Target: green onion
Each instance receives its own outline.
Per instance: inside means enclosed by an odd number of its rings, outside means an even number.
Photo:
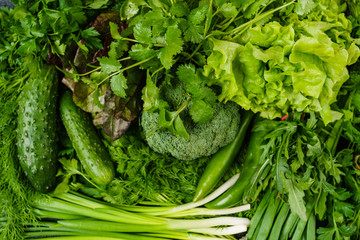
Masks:
[[[148,205],[138,206],[124,206],[107,203],[75,192],[70,192],[38,199],[33,205],[33,211],[40,220],[36,226],[24,223],[25,229],[24,238],[39,237],[43,239],[52,239],[56,240],[67,239],[71,240],[86,239],[97,239],[101,240],[112,239],[144,240],[161,239],[228,239],[230,235],[246,232],[250,224],[250,220],[246,218],[225,215],[233,215],[251,208],[249,204],[232,208],[220,209],[207,209],[201,206],[215,199],[227,190],[235,183],[240,175],[236,174],[216,190],[200,201],[187,203],[182,205],[165,205],[152,203]],[[55,222],[49,222],[41,221],[41,219],[51,219]]]

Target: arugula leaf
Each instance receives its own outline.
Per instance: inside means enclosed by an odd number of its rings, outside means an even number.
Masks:
[[[304,199],[305,193],[301,189],[297,187],[296,183],[292,180],[288,179],[284,179],[284,184],[289,194],[289,203],[291,208],[294,213],[298,214],[299,217],[304,220],[307,220],[306,213],[306,208]]]

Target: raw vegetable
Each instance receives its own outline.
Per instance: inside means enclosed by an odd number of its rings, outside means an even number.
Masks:
[[[211,54],[207,59],[207,63],[204,67],[204,74],[211,79],[207,84],[220,86],[223,90],[219,96],[219,101],[235,101],[246,110],[250,109],[255,112],[259,112],[262,117],[271,119],[280,118],[292,111],[305,112],[314,111],[320,113],[325,125],[341,118],[342,113],[331,109],[330,105],[336,101],[336,97],[341,86],[349,77],[347,67],[356,62],[360,54],[359,48],[351,37],[350,21],[343,14],[344,8],[334,1],[324,3],[329,9],[317,3],[311,13],[306,15],[293,15],[280,21],[270,21],[262,25],[251,26],[238,37],[231,41],[224,39],[210,38]],[[341,32],[335,39],[334,32]],[[331,5],[333,10],[329,10]]]
[[[113,141],[121,137],[128,129],[132,122],[136,122],[141,109],[141,90],[143,83],[144,74],[137,67],[140,63],[133,62],[127,54],[128,47],[129,43],[119,40],[120,34],[125,37],[129,33],[126,22],[120,22],[119,12],[114,11],[100,13],[89,25],[88,31],[94,31],[98,33],[97,39],[102,47],[90,49],[84,53],[82,45],[72,45],[67,49],[67,53],[62,59],[62,71],[65,75],[62,81],[73,93],[73,100],[75,104],[83,110],[94,115],[94,124],[102,129],[105,134],[111,137]]]
[[[265,194],[259,206],[255,212],[254,217],[252,220],[247,236],[249,240],[283,239],[309,239],[307,240],[315,239],[315,231],[316,227],[315,214],[313,210],[314,205],[314,201],[308,201],[306,206],[307,210],[307,216],[306,220],[300,219],[297,215],[290,212],[290,205],[282,200],[279,196],[277,190],[268,190]],[[258,219],[260,215],[262,219]]]
[[[17,128],[17,149],[19,161],[25,174],[35,189],[41,192],[48,192],[52,190],[55,184],[57,169],[57,151],[58,147],[57,136],[57,122],[58,114],[57,110],[58,82],[57,74],[54,67],[43,65],[39,73],[35,73],[31,75],[21,94],[19,101],[19,108]]]
[[[81,236],[106,237],[111,237],[117,239],[191,239],[194,237],[197,239],[225,239],[226,235],[230,235],[245,232],[249,224],[249,219],[238,217],[225,216],[219,217],[214,216],[241,212],[249,209],[249,205],[234,209],[223,209],[217,213],[198,208],[205,203],[219,196],[235,182],[239,175],[235,175],[218,189],[208,196],[204,201],[181,205],[155,206],[134,206],[130,207],[121,205],[113,205],[98,201],[81,194],[72,192],[58,195],[39,198],[32,204],[33,210],[38,217],[55,221],[55,223],[40,221],[38,226],[25,226],[24,237],[55,236],[74,236],[68,239],[79,239],[75,236]],[[196,217],[196,212],[200,213],[200,219]],[[208,218],[202,219],[204,215]],[[46,237],[43,239],[50,239],[52,238]],[[186,218],[191,215],[191,219]],[[219,229],[217,226],[223,226]]]
[[[264,150],[262,147],[262,142],[269,131],[275,130],[278,125],[277,121],[263,121],[259,118],[257,118],[252,129],[250,138],[245,158],[241,168],[240,177],[237,182],[231,189],[225,193],[220,197],[214,201],[207,204],[206,206],[210,208],[221,208],[233,206],[245,200],[246,197],[245,192],[250,186],[251,179],[255,177],[254,176],[265,163],[263,160],[262,155],[264,154]]]
[[[240,128],[235,139],[231,143],[217,151],[211,158],[206,167],[198,183],[196,191],[194,197],[193,202],[201,199],[213,189],[231,165],[236,157],[239,153],[242,147],[244,139],[246,138],[247,132],[254,114],[250,111],[241,111],[241,123]]]
[[[75,105],[72,99],[72,94],[69,92],[65,92],[60,99],[60,112],[61,118],[79,159],[86,173],[88,173],[92,180],[99,185],[108,185],[114,177],[115,172],[112,160],[104,145],[100,139],[96,129],[93,124],[90,116]]]
[[[359,145],[359,120],[357,84],[346,79],[346,69],[357,69],[349,65],[357,60],[359,39],[359,2],[354,0],[344,1],[340,0],[252,1],[175,1],[139,0],[113,1],[102,0],[88,1],[17,1],[14,11],[0,9],[0,135],[0,167],[4,170],[0,177],[0,234],[3,239],[22,239],[25,222],[29,236],[43,235],[47,232],[37,233],[32,210],[29,206],[33,193],[25,180],[16,157],[15,134],[17,97],[30,72],[37,68],[35,59],[48,60],[61,66],[58,56],[66,63],[74,66],[73,78],[88,93],[95,107],[107,109],[104,116],[97,115],[94,122],[106,125],[105,129],[113,139],[122,134],[137,112],[123,106],[140,106],[135,104],[144,99],[144,108],[158,107],[159,112],[169,110],[157,93],[157,89],[166,86],[175,76],[180,66],[198,76],[208,75],[215,82],[189,77],[199,83],[203,90],[210,86],[219,85],[214,92],[216,97],[231,98],[239,84],[242,92],[266,117],[272,114],[263,109],[274,107],[283,120],[274,131],[270,131],[262,142],[264,164],[249,182],[249,188],[245,194],[255,209],[263,197],[262,192],[276,189],[278,198],[292,210],[284,223],[285,234],[280,233],[280,238],[294,235],[300,222],[307,219],[306,207],[310,200],[316,203],[308,221],[314,223],[305,227],[305,234],[320,239],[359,239],[359,167],[358,163]],[[190,201],[197,181],[194,181],[204,166],[204,158],[194,163],[168,165],[173,159],[148,152],[144,154],[146,160],[142,166],[139,155],[132,153],[139,149],[146,150],[145,143],[129,134],[126,141],[119,141],[117,146],[108,143],[119,156],[119,171],[123,177],[115,181],[112,195],[90,189],[82,177],[73,177],[81,171],[71,146],[61,152],[66,166],[75,172],[58,172],[71,180],[70,189],[81,191],[109,201],[115,201],[114,196],[127,199],[126,193],[130,193],[132,204],[148,199],[161,199],[161,204],[178,201]],[[99,34],[92,23],[99,12],[106,12],[111,8],[119,13],[123,21],[116,20],[109,24],[111,34]],[[146,69],[157,88],[144,87],[142,99],[127,91],[132,87],[140,89],[144,83],[141,78],[131,81],[129,68],[141,75],[141,69]],[[241,56],[232,50],[233,59],[217,64],[222,58],[212,44],[217,41],[225,42],[223,50],[240,45]],[[192,119],[205,121],[213,109],[211,102],[200,103],[197,108],[205,111],[193,111]],[[68,61],[66,55],[74,49],[94,61]],[[77,63],[83,63],[91,72],[78,78]],[[101,239],[100,234],[88,231],[96,237],[79,233],[79,239]],[[219,81],[212,71],[220,70],[222,80],[235,76],[236,81]],[[73,217],[68,215],[42,211],[42,216]],[[166,232],[167,238],[186,237],[191,235]],[[51,230],[57,225],[41,222],[41,230]],[[169,129],[176,126],[172,117],[162,126]],[[195,100],[204,100],[194,91],[186,91]],[[167,167],[164,178],[160,178],[162,167]],[[265,38],[271,46],[259,45]],[[329,135],[334,136],[328,144],[324,144]],[[138,237],[158,237],[156,233]],[[262,233],[259,226],[255,232],[256,236]],[[141,147],[133,147],[137,140],[141,143]],[[95,55],[90,48],[99,49]],[[182,128],[174,134],[185,133]],[[162,194],[162,185],[168,190]],[[127,209],[136,208],[140,206],[127,206]],[[243,104],[248,102],[233,98]],[[237,165],[228,170],[236,171]],[[114,195],[119,189],[124,192]],[[137,160],[131,162],[133,155]],[[141,177],[134,179],[126,176]],[[121,118],[125,112],[125,121]],[[244,213],[251,217],[253,213]]]
[[[144,109],[141,116],[140,123],[144,133],[144,137],[149,146],[157,152],[164,154],[169,154],[178,159],[185,160],[192,160],[213,154],[219,149],[233,141],[239,129],[240,119],[239,107],[235,104],[230,102],[226,104],[219,103],[215,103],[216,99],[210,88],[204,88],[200,95],[206,94],[202,100],[194,98],[186,92],[189,86],[183,83],[184,79],[185,71],[196,71],[190,67],[184,66],[179,68],[178,73],[180,80],[174,79],[168,86],[164,85],[160,90],[159,95],[162,95],[169,105],[167,109],[163,108],[159,110],[154,107],[151,109]],[[196,82],[197,80],[193,78],[189,84],[193,84],[191,88],[194,91],[198,91]],[[148,79],[145,91],[151,88],[156,88],[150,79]],[[207,120],[198,122],[194,121],[194,116],[200,116]],[[208,117],[207,106],[205,102],[213,102]]]

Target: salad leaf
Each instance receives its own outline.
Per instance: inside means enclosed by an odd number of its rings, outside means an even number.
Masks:
[[[347,66],[354,63],[354,60],[359,58],[359,48],[347,40],[351,31],[348,27],[349,20],[343,19],[341,15],[337,15],[336,21],[322,22],[305,19],[292,22],[282,26],[279,22],[270,22],[262,26],[258,25],[250,28],[235,42],[226,40],[211,39],[211,53],[204,68],[206,76],[210,78],[209,85],[219,85],[223,90],[219,96],[219,101],[234,101],[247,110],[250,109],[255,112],[260,112],[261,116],[270,119],[281,117],[292,111],[319,112],[326,125],[342,117],[342,113],[332,110],[331,105],[335,102],[340,88],[349,77]],[[335,39],[331,33],[335,29],[341,29],[341,35]]]

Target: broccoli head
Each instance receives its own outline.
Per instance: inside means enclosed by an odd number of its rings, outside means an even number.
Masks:
[[[213,106],[213,116],[207,123],[195,123],[191,118],[189,111],[192,103],[191,100],[186,110],[180,113],[180,116],[183,121],[184,126],[189,135],[188,140],[180,136],[175,135],[169,131],[164,129],[159,129],[158,124],[159,113],[155,111],[143,111],[141,115],[140,122],[146,140],[150,148],[157,152],[164,154],[169,154],[178,159],[185,160],[193,160],[205,156],[209,156],[215,153],[222,147],[233,141],[239,129],[240,119],[239,107],[235,102],[221,103],[216,103]],[[162,97],[167,100],[171,108],[176,109],[185,102],[188,96],[182,84],[180,82],[165,87],[161,89]]]

